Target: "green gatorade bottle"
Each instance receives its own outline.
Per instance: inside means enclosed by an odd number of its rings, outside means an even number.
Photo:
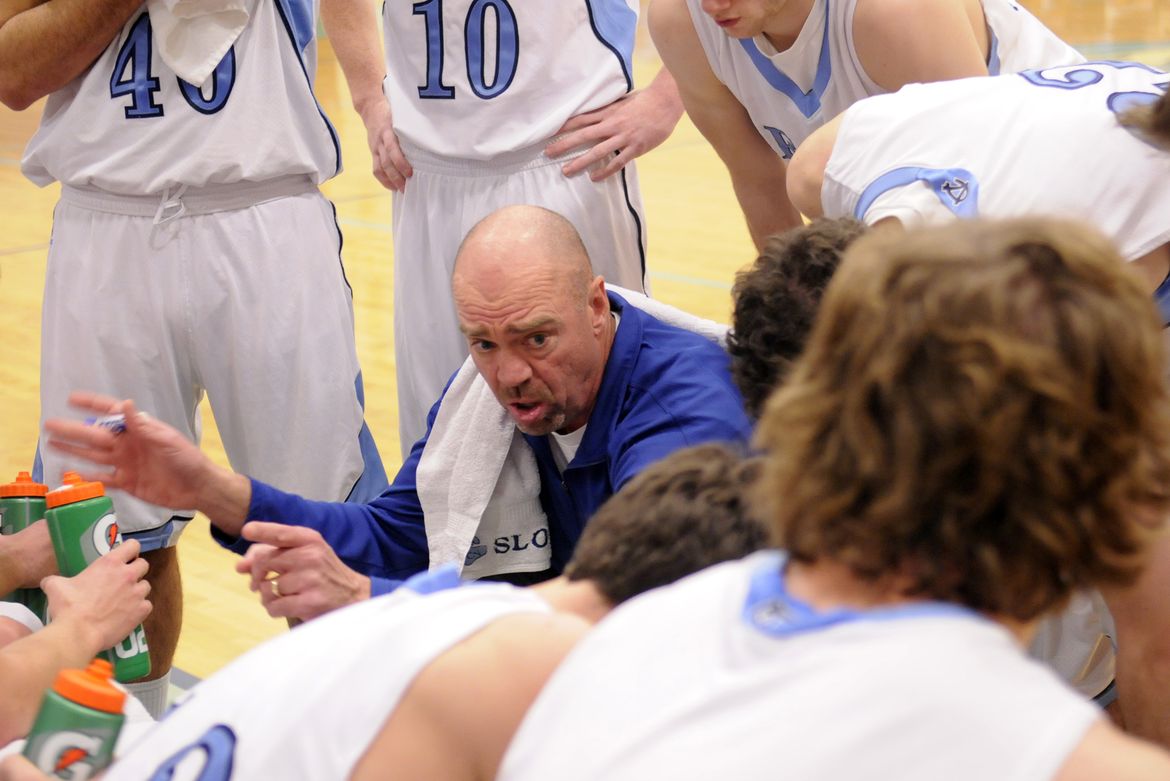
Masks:
[[[122,542],[112,504],[104,494],[104,486],[99,482],[83,482],[75,472],[66,472],[63,479],[65,484],[47,493],[45,516],[59,569],[62,575],[69,577],[77,575],[89,564]],[[142,626],[138,625],[125,639],[103,654],[113,665],[116,679],[123,682],[135,680],[149,673],[150,665],[147,641]]]
[[[0,534],[9,535],[20,531],[44,517],[45,503],[45,496],[48,490],[47,486],[33,481],[28,472],[21,471],[14,482],[0,485]],[[22,588],[4,597],[4,601],[20,602],[30,609],[42,622],[47,621],[47,603],[44,593],[37,588]]]
[[[124,721],[123,710],[126,694],[111,683],[112,667],[105,659],[95,659],[86,670],[63,670],[57,677],[51,689],[47,691],[22,753],[43,772],[54,778],[89,779],[110,764],[116,742]]]

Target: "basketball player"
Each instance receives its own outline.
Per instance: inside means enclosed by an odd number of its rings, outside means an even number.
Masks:
[[[457,249],[470,228],[490,213],[510,204],[538,204],[566,216],[580,233],[597,272],[611,284],[643,292],[646,269],[646,229],[633,158],[666,140],[683,111],[673,80],[665,68],[648,88],[634,93],[632,61],[639,0],[564,0],[553,3],[521,4],[489,0],[430,0],[382,4],[386,57],[384,63],[369,7],[338,6],[359,15],[323,15],[358,111],[366,125],[378,180],[393,190],[395,352],[400,436],[403,455],[425,432],[426,413],[468,354],[448,288]]]
[[[199,436],[198,404],[209,395],[229,458],[238,467],[319,499],[371,499],[388,485],[363,417],[363,388],[354,344],[351,294],[339,257],[341,239],[332,208],[317,187],[341,168],[337,137],[311,93],[315,62],[315,4],[306,0],[262,0],[247,4],[248,21],[198,87],[177,75],[152,27],[152,12],[136,1],[5,0],[0,13],[0,97],[17,110],[49,94],[40,127],[26,148],[21,169],[36,184],[62,183],[47,266],[42,333],[41,415],[45,418],[66,414],[66,389],[83,386],[150,400],[151,410],[195,441]],[[155,609],[147,626],[155,680],[131,688],[155,715],[161,712],[181,618],[181,591],[174,545],[190,511],[148,506],[120,494],[113,497],[123,532],[142,543],[154,588]],[[47,450],[41,463],[44,482],[57,482],[66,462]],[[315,449],[288,448],[289,440],[315,443]]]
[[[761,250],[767,236],[799,224],[799,216],[785,192],[784,163],[810,133],[861,98],[896,90],[906,84],[1016,71],[1037,66],[1080,62],[1084,58],[1060,40],[1014,0],[937,0],[927,3],[899,0],[654,0],[649,27],[663,60],[676,78],[688,114],[726,164],[754,241]]]
[[[791,162],[789,188],[797,205],[808,214],[851,215],[870,224],[895,223],[911,226],[979,215],[1056,214],[1093,224],[1110,238],[1158,301],[1164,322],[1169,321],[1167,274],[1170,270],[1170,156],[1152,144],[1170,148],[1170,100],[1163,96],[1170,75],[1137,63],[1087,63],[988,79],[971,79],[944,85],[913,85],[896,94],[864,100],[814,134]],[[1106,592],[1106,604],[1094,596],[1079,599],[1059,623],[1045,624],[1036,649],[1089,696],[1107,695],[1114,678],[1114,644],[1117,648],[1116,675],[1121,695],[1119,703],[1127,728],[1170,745],[1169,677],[1163,672],[1170,663],[1170,609],[1160,597],[1170,580],[1170,542],[1160,547],[1149,575],[1136,588]],[[1077,150],[1094,150],[1082,160]]]
[[[767,399],[788,373],[803,348],[816,316],[825,289],[838,267],[842,254],[865,230],[865,226],[851,217],[835,220],[819,220],[769,238],[762,252],[751,267],[738,273],[732,291],[733,308],[732,325],[727,338],[727,349],[731,357],[732,376],[742,396],[749,416],[755,421],[762,415]]]
[[[1062,606],[1077,588],[1126,586],[1139,576],[1170,505],[1170,403],[1162,379],[1164,360],[1158,320],[1148,297],[1103,236],[1074,222],[974,222],[860,239],[845,255],[803,354],[760,421],[760,442],[769,453],[761,483],[781,549],[715,568],[618,608],[559,668],[527,714],[502,764],[500,779],[762,779],[783,776],[802,779],[1011,780],[1165,779],[1170,776],[1170,755],[1122,734],[1099,711],[1022,652],[1035,619]]]
[[[588,525],[564,577],[527,589],[484,583],[460,587],[457,575],[445,568],[419,576],[395,594],[330,614],[247,654],[194,689],[186,702],[110,769],[105,779],[185,778],[202,764],[204,780],[233,778],[332,779],[384,778],[390,767],[396,777],[415,779],[491,778],[515,725],[547,675],[587,628],[619,603],[711,564],[743,556],[765,545],[765,530],[748,508],[746,494],[759,472],[759,461],[744,461],[723,446],[707,445],[678,452],[644,471],[604,505]]]
[[[1106,233],[1161,299],[1168,291],[1160,287],[1170,271],[1170,218],[1170,130],[1148,113],[1170,117],[1170,100],[1164,97],[1170,74],[1139,63],[1107,62],[1048,68],[986,80],[970,79],[943,85],[912,85],[895,94],[864,100],[812,135],[790,165],[788,187],[797,206],[809,216],[852,216],[872,225],[887,219],[909,226],[973,216],[1006,216],[1035,213],[1060,215],[1084,220]],[[1124,118],[1132,111],[1149,116],[1148,127],[1131,127]],[[1074,165],[1069,161],[1083,150],[1094,150]]]

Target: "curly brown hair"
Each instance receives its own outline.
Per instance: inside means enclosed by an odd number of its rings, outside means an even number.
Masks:
[[[727,349],[732,358],[732,374],[751,417],[758,418],[768,397],[783,378],[803,348],[817,311],[825,288],[836,270],[844,250],[867,229],[862,223],[851,218],[815,220],[808,225],[769,238],[763,252],[751,267],[738,273],[732,292],[734,306],[732,326],[727,339]]]
[[[640,472],[600,507],[588,523],[564,572],[569,580],[591,580],[610,603],[616,605],[647,590],[662,586],[713,564],[742,557],[766,546],[769,535],[760,515],[752,511],[750,490],[762,471],[762,458],[745,459],[725,445],[707,444],[680,450]]]
[[[1104,237],[1081,224],[1052,220],[970,221],[898,235],[875,232],[852,246],[827,294],[804,355],[766,408],[758,439],[771,452],[761,485],[782,546],[800,562],[834,561],[869,583],[897,577],[910,584],[906,594],[956,602],[981,611],[1028,620],[1062,605],[1073,589],[1133,582],[1143,562],[1147,539],[1170,507],[1170,427],[1159,322],[1149,296]]]

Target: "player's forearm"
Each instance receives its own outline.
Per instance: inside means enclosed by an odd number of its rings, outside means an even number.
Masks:
[[[321,0],[321,18],[347,82],[355,110],[362,116],[376,103],[385,100],[382,90],[382,81],[385,74],[385,67],[379,31],[379,21],[374,5],[368,0]]]
[[[669,107],[672,119],[675,124],[680,120],[684,110],[684,104],[676,81],[667,67],[661,67],[652,82],[644,89],[648,93],[653,93],[664,105]]]
[[[733,188],[746,220],[751,237],[757,249],[761,251],[769,237],[801,225],[802,221],[799,213],[791,203],[783,186],[784,174],[781,168],[778,179],[772,178],[762,181],[757,178],[746,179],[732,174]]]
[[[142,4],[142,0],[50,0],[36,4],[29,0],[0,0],[0,86],[0,101],[14,110],[23,110],[40,98],[64,86],[85,71],[113,39],[121,27]],[[19,9],[17,13],[5,16],[14,9]]]
[[[0,746],[27,734],[45,691],[51,686],[59,670],[84,667],[101,649],[98,645],[100,638],[83,617],[60,617],[45,628],[0,650],[0,689],[5,693],[0,699]]]

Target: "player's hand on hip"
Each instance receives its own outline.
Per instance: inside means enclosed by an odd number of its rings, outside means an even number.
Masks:
[[[407,179],[414,173],[402,150],[397,135],[394,130],[389,104],[383,99],[372,103],[361,115],[367,131],[367,139],[371,154],[373,175],[387,189],[398,192],[404,192]]]
[[[562,170],[567,177],[589,170],[592,181],[600,181],[616,173],[634,159],[659,145],[669,137],[681,115],[681,104],[658,91],[646,89],[633,92],[604,107],[569,119],[556,134],[563,136],[545,148],[548,157],[557,157],[579,147],[590,145],[590,150],[563,165]]]
[[[370,580],[346,566],[317,531],[309,528],[253,521],[243,527],[243,538],[266,546],[244,570],[252,575],[263,604],[270,616],[308,620],[338,608],[370,598]],[[265,569],[257,581],[260,565]]]
[[[84,635],[93,643],[93,652],[110,647],[121,640],[152,611],[148,597],[150,585],[144,578],[148,569],[147,562],[138,556],[141,547],[136,540],[127,540],[96,560],[75,577],[49,576],[42,581],[41,586],[48,598],[50,614],[54,622],[74,621],[85,628]]]
[[[172,508],[201,508],[199,488],[209,481],[214,465],[194,444],[171,426],[137,409],[133,402],[85,392],[75,392],[68,397],[71,407],[101,416],[124,415],[124,430],[118,431],[73,420],[53,419],[45,421],[45,430],[49,436],[49,446],[59,451],[111,469],[107,471],[82,471],[81,476],[85,479],[102,481],[108,488],[120,489],[150,503]]]

